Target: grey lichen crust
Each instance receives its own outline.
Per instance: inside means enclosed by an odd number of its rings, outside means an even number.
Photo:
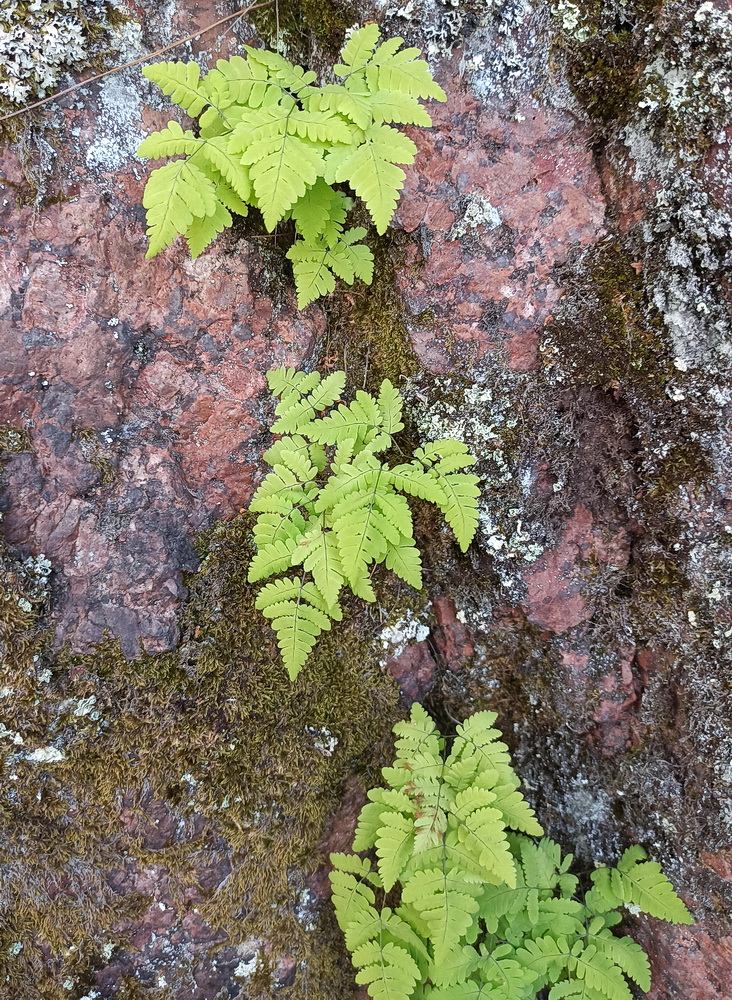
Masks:
[[[57,84],[66,71],[87,63],[94,54],[92,50],[95,38],[100,32],[111,26],[110,15],[114,13],[112,5],[104,0],[37,0],[6,0],[0,11],[0,105],[21,106],[37,98],[45,97]]]

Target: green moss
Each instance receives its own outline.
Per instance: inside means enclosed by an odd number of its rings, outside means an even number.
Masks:
[[[183,616],[180,649],[127,662],[116,643],[107,642],[87,656],[52,655],[34,613],[22,611],[14,601],[0,601],[0,634],[6,650],[0,685],[13,688],[12,704],[0,699],[0,721],[25,741],[20,748],[7,741],[0,815],[9,834],[0,851],[6,876],[1,897],[6,914],[0,948],[0,974],[16,994],[26,996],[31,982],[51,985],[102,962],[98,952],[122,920],[133,920],[149,903],[139,896],[116,896],[105,875],[121,865],[160,865],[167,869],[181,913],[188,893],[196,891],[201,917],[226,933],[228,945],[262,936],[279,955],[293,955],[302,966],[294,985],[277,990],[282,1000],[340,994],[348,983],[339,939],[329,918],[312,934],[296,920],[295,905],[306,878],[322,861],[319,849],[325,818],[337,806],[345,779],[355,772],[371,783],[389,747],[391,727],[398,713],[396,687],[376,664],[370,643],[379,619],[376,609],[356,601],[344,624],[319,642],[307,668],[293,686],[281,665],[273,637],[253,605],[256,588],[246,583],[251,521],[243,516],[209,534],[202,571],[190,580],[191,600]],[[196,832],[145,844],[145,829],[154,803],[172,817],[171,829],[189,829],[196,814]],[[211,852],[228,861],[229,873],[215,889],[200,882]],[[44,766],[26,760],[26,750],[58,746],[66,758]],[[339,741],[331,757],[318,748],[316,735],[323,727]],[[386,587],[381,600],[387,611],[399,598]],[[17,957],[6,957],[14,941],[24,945]],[[54,677],[44,679],[40,668],[51,668]],[[123,949],[124,934],[111,939]],[[49,947],[53,961],[40,961]]]
[[[352,289],[346,289],[323,303],[328,319],[328,328],[316,366],[324,370],[333,368],[346,370],[348,386],[376,390],[383,379],[388,378],[398,387],[404,378],[415,374],[419,365],[412,346],[405,319],[404,304],[395,283],[394,274],[403,253],[404,235],[390,230],[385,237],[375,237],[369,242],[375,258],[373,282],[369,287],[359,283]]]
[[[602,3],[591,0],[573,0],[574,5],[580,12],[585,36],[575,37],[566,32],[559,34],[555,44],[555,56],[566,61],[567,77],[579,102],[602,129],[622,125],[636,106],[642,89],[640,79],[644,66],[640,56],[646,39],[645,30],[664,6],[664,0],[634,0],[629,4]]]
[[[627,248],[620,241],[599,247],[582,265],[579,274],[587,281],[583,287],[582,308],[562,315],[562,319],[551,323],[548,329],[552,341],[558,345],[564,358],[572,361],[580,378],[588,383],[612,389],[637,386],[647,398],[658,398],[659,394],[664,395],[667,381],[673,372],[673,359],[663,331],[662,320],[647,294],[641,265],[636,263]]]
[[[680,487],[685,486],[689,487],[700,486],[709,482],[713,472],[713,468],[700,443],[693,439],[675,444],[660,461],[652,485],[647,494],[647,499],[651,501],[663,501],[677,493]]]
[[[268,44],[275,44],[279,39],[296,52],[310,55],[310,38],[314,35],[323,47],[336,53],[342,44],[345,30],[362,19],[362,12],[358,5],[350,0],[280,0],[263,9],[252,12],[251,19],[260,34]]]

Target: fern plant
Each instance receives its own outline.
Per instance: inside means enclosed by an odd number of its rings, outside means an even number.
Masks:
[[[332,900],[360,982],[375,1000],[529,1000],[549,986],[548,1000],[633,1000],[628,979],[647,992],[652,984],[647,956],[636,942],[611,930],[621,921],[620,907],[626,906],[678,924],[694,922],[657,863],[648,861],[640,846],[626,850],[616,868],[601,867],[591,874],[592,887],[582,896],[578,891],[578,878],[570,872],[572,861],[542,829],[522,795],[493,712],[479,712],[460,725],[449,749],[424,708],[414,705],[409,720],[396,724],[396,761],[381,771],[388,787],[372,789],[360,816],[352,850],[372,855],[332,854]]]
[[[363,241],[364,227],[345,228],[346,216],[353,203],[348,194],[333,185],[346,185],[364,202],[379,234],[384,233],[393,215],[406,176],[399,165],[412,163],[417,150],[412,140],[395,128],[394,124],[432,125],[420,99],[447,100],[416,48],[402,48],[403,38],[393,38],[381,43],[378,25],[370,24],[352,34],[332,72],[345,82],[315,86],[316,74],[296,66],[274,52],[245,46],[246,55],[220,61],[201,78],[198,63],[162,62],[146,67],[143,74],[199,123],[197,131],[185,130],[175,121],[144,139],[137,153],[148,158],[182,156],[152,171],[144,193],[149,239],[148,258],[157,254],[183,234],[194,258],[222,231],[232,224],[232,213],[245,216],[250,206],[258,208],[270,233],[281,220],[293,219],[297,238],[287,255],[292,262],[300,309],[334,289],[336,277],[351,285],[356,278],[371,283],[374,257]]]
[[[462,442],[450,439],[432,442],[417,450],[412,461],[391,466],[378,457],[391,448],[394,436],[403,428],[401,395],[388,379],[383,381],[377,397],[359,389],[351,403],[336,405],[345,387],[346,373],[337,370],[323,379],[317,371],[307,374],[285,366],[266,375],[272,392],[279,399],[272,431],[281,436],[262,456],[272,469],[254,495],[249,509],[259,514],[253,531],[257,551],[249,567],[249,582],[279,577],[261,587],[256,603],[276,633],[284,664],[294,681],[321,633],[343,617],[339,597],[345,587],[366,601],[375,601],[370,567],[382,563],[416,589],[422,589],[421,558],[414,541],[412,514],[405,494],[437,504],[450,525],[462,550],[466,551],[477,529],[478,476],[463,471],[477,461]]]

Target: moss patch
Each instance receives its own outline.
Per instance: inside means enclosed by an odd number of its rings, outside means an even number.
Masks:
[[[385,236],[372,238],[369,242],[375,258],[373,282],[369,287],[360,282],[323,302],[328,319],[328,327],[316,365],[324,370],[341,369],[346,371],[349,388],[377,389],[384,378],[389,378],[398,388],[404,378],[415,374],[419,365],[412,346],[404,315],[404,304],[395,285],[394,274],[403,252],[404,235],[392,230]],[[361,224],[362,219],[356,218],[354,224]]]
[[[377,625],[372,608],[360,606],[337,631],[323,638],[296,685],[288,682],[271,635],[253,606],[255,590],[246,583],[251,523],[245,516],[210,533],[201,572],[190,579],[191,601],[182,619],[182,644],[176,652],[127,661],[112,642],[86,656],[52,655],[36,617],[11,598],[0,601],[0,632],[4,655],[0,679],[0,719],[8,732],[0,741],[5,754],[0,816],[9,835],[0,851],[6,876],[0,898],[4,912],[0,974],[15,996],[73,997],[94,980],[93,969],[110,964],[100,956],[105,944],[115,945],[115,961],[139,962],[129,935],[150,910],[144,872],[163,872],[180,929],[169,960],[189,969],[193,959],[185,944],[188,917],[217,930],[210,947],[262,939],[272,944],[253,995],[269,996],[278,962],[290,956],[297,970],[293,982],[276,990],[283,999],[340,995],[349,975],[332,921],[326,915],[314,932],[297,908],[309,876],[323,860],[318,851],[326,816],[337,806],[345,778],[355,773],[371,784],[390,746],[390,729],[398,713],[396,688],[375,662],[370,643]],[[330,755],[323,731],[338,740]],[[60,987],[69,976],[76,984],[71,992]],[[386,590],[382,607],[398,599]]]
[[[308,40],[313,34],[324,48],[337,52],[342,44],[345,30],[352,25],[361,21],[363,14],[362,8],[349,0],[279,0],[268,7],[252,12],[251,19],[261,36],[270,44],[276,43],[278,38],[296,51],[308,52]]]
[[[556,42],[556,55],[566,59],[568,79],[577,99],[600,127],[616,126],[626,121],[635,107],[642,88],[640,78],[644,66],[640,56],[646,41],[646,29],[663,7],[665,0],[635,0],[631,3],[602,3],[597,0],[575,0],[557,4],[554,9],[564,28]]]
[[[626,246],[617,241],[601,247],[582,262],[574,261],[562,275],[562,279],[586,283],[581,307],[577,312],[563,311],[560,318],[550,323],[546,330],[551,341],[559,346],[563,358],[571,360],[581,380],[610,389],[636,385],[648,399],[664,393],[667,380],[673,371],[673,359],[663,331],[663,322],[648,297],[642,272],[643,264],[635,261]]]
[[[10,455],[15,454],[19,454],[32,448],[30,436],[27,430],[9,425],[0,425],[0,453],[4,453]]]

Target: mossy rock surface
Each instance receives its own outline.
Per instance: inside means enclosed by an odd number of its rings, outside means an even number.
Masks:
[[[236,966],[237,948],[263,949],[253,982],[268,995],[283,967],[296,970],[277,995],[312,998],[338,994],[348,983],[332,922],[311,889],[315,872],[324,862],[325,819],[335,811],[349,776],[372,783],[389,748],[391,727],[398,715],[396,686],[379,668],[368,636],[375,626],[365,611],[321,641],[297,684],[289,682],[273,641],[253,607],[254,589],[245,582],[251,524],[245,516],[211,533],[201,572],[190,583],[192,599],[185,613],[182,646],[173,653],[127,661],[113,641],[87,656],[52,655],[18,575],[8,562],[2,602],[4,722],[9,743],[0,808],[3,818],[3,978],[20,997],[80,996],[95,983],[94,969],[105,968],[103,979],[129,971],[132,980],[154,987],[154,969],[173,986],[191,976],[216,982],[214,951],[223,949],[222,976]],[[169,948],[161,955],[139,936],[157,906],[168,912]]]

